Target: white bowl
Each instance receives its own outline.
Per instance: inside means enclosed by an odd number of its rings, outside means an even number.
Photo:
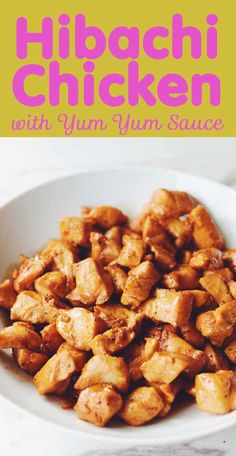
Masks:
[[[0,277],[5,278],[9,267],[17,261],[19,253],[32,255],[47,243],[50,238],[58,237],[58,223],[61,217],[79,213],[80,205],[91,206],[107,204],[119,207],[131,216],[138,214],[145,202],[149,199],[152,192],[159,187],[173,189],[184,190],[192,194],[208,207],[226,237],[229,246],[236,246],[236,193],[232,190],[219,184],[191,175],[171,170],[152,168],[129,168],[82,173],[56,180],[40,186],[16,198],[0,209]],[[10,352],[0,351],[0,391],[3,396],[27,411],[73,432],[81,433],[91,436],[138,443],[172,444],[198,438],[220,430],[236,423],[236,411],[222,416],[214,416],[200,412],[194,405],[189,404],[176,410],[164,419],[158,419],[147,425],[137,428],[132,428],[120,423],[101,429],[77,419],[75,412],[62,410],[56,401],[50,398],[39,396],[32,383],[31,378],[18,369],[11,360]],[[2,316],[1,325],[6,324]]]

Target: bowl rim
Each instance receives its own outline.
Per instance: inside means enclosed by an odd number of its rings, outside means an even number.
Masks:
[[[156,166],[131,164],[125,165],[121,165],[80,170],[50,179],[50,178],[45,181],[19,193],[0,205],[0,214],[3,209],[6,209],[14,203],[28,195],[35,193],[42,188],[46,188],[69,179],[86,174],[91,174],[117,172],[121,173],[125,171],[135,172],[136,171],[159,171],[168,172],[196,180],[203,183],[216,186],[231,194],[236,198],[236,191],[232,188],[222,183],[192,173],[181,171],[173,168]],[[164,445],[182,444],[202,438],[231,427],[236,424],[236,412],[224,416],[224,422],[220,421],[215,423],[209,430],[207,426],[205,430],[198,430],[197,428],[188,435],[168,435],[168,442],[165,436],[148,437],[143,436],[138,440],[128,434],[123,434],[122,439],[125,445],[143,445],[152,444],[157,446]],[[11,406],[28,415],[33,416],[43,422],[48,423],[58,429],[68,433],[72,433],[82,437],[88,436],[98,440],[117,441],[121,442],[121,436],[112,434],[94,434],[92,427],[83,431],[78,429],[68,427],[56,422],[48,416],[47,418],[38,414],[33,410],[29,410],[25,407],[16,403],[11,399],[4,395],[0,389],[0,395],[3,400]]]

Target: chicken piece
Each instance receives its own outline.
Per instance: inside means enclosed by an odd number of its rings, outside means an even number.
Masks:
[[[157,289],[154,297],[146,301],[141,307],[141,309],[145,316],[155,322],[164,322],[169,323],[175,327],[184,325],[189,320],[191,315],[193,298],[190,292],[186,291],[178,292],[174,290]]]
[[[224,351],[227,356],[232,363],[236,365],[236,339],[234,339],[225,347]]]
[[[205,365],[206,361],[206,357],[204,353],[200,350],[195,349],[192,345],[183,340],[183,339],[172,332],[167,331],[163,331],[162,336],[158,344],[158,351],[170,352],[178,356],[187,361],[188,365],[186,369],[185,368],[185,373],[191,376],[193,376],[202,371]]]
[[[77,402],[74,408],[77,413],[79,418],[94,424],[101,427],[106,426],[112,417],[121,409],[123,401],[121,395],[118,393],[116,391],[112,385],[104,384],[100,384],[91,386],[83,390],[80,394]]]
[[[189,220],[192,225],[193,233],[193,239],[198,249],[203,249],[214,248],[222,250],[224,247],[224,239],[207,210],[203,206],[199,205],[193,209],[189,215]]]
[[[116,304],[105,304],[101,306],[95,306],[94,311],[95,316],[103,320],[106,325],[110,328],[126,326],[138,330],[142,320],[142,316],[126,308],[122,305]]]
[[[46,325],[40,333],[42,337],[42,341],[43,347],[44,350],[51,355],[55,354],[59,348],[64,342],[64,340],[58,332],[55,323],[51,323],[51,324]]]
[[[194,321],[190,320],[190,321],[181,326],[180,331],[181,329],[181,334],[184,340],[192,345],[197,348],[199,348],[203,347],[204,343],[204,338],[201,334],[196,328],[195,323]]]
[[[90,233],[91,251],[91,256],[95,261],[99,261],[103,266],[107,266],[110,263],[118,258],[121,250],[121,246],[115,241],[111,239],[107,239],[103,234],[95,232]]]
[[[175,267],[176,266],[176,262],[174,253],[161,246],[156,245],[149,241],[148,242],[148,243],[155,257],[155,261],[157,265],[158,269],[160,269],[160,271],[165,272],[169,271]]]
[[[150,326],[149,327],[145,333],[145,338],[157,338],[158,340],[160,339],[163,332],[163,331],[172,332],[176,334],[177,334],[178,330],[179,329],[175,327],[170,324],[166,323],[160,323],[158,324],[157,324]]]
[[[236,300],[236,281],[231,280],[228,284],[229,288],[229,291],[233,298],[234,299]]]
[[[150,202],[148,206],[150,212],[158,218],[177,218],[189,212],[197,205],[197,201],[192,196],[185,192],[179,191],[172,191],[164,189],[159,189],[154,192],[151,198]]]
[[[94,355],[105,354],[112,354],[117,352],[123,349],[132,342],[136,335],[134,329],[127,327],[117,327],[110,329],[102,334],[95,336],[91,343],[91,348],[94,354]]]
[[[54,305],[54,300],[45,300],[37,293],[33,291],[23,291],[17,296],[17,300],[11,309],[11,320],[19,320],[27,322],[34,324],[52,323],[57,317],[61,313],[63,313],[63,311]]]
[[[43,296],[47,296],[49,298],[58,297],[58,298],[62,297],[63,298],[69,291],[67,283],[67,276],[61,272],[59,271],[53,271],[45,274],[40,277],[35,281],[34,286],[36,291]]]
[[[205,312],[197,316],[196,321],[196,325],[197,329],[201,332],[203,336],[209,338],[213,345],[221,347],[226,339],[231,336],[233,332],[233,328],[236,322],[236,301],[232,301],[219,307],[214,310]]]
[[[73,245],[67,242],[59,240],[51,240],[44,250],[41,252],[41,256],[45,259],[46,262],[50,264],[50,268],[53,270],[58,270],[67,276],[70,281],[73,281],[73,270],[72,272],[73,265],[78,259],[77,252]],[[38,274],[41,275],[43,274]]]
[[[189,265],[192,257],[193,253],[192,251],[187,249],[188,250],[183,250],[179,252],[180,254],[180,262],[181,264],[185,264]]]
[[[21,348],[19,349],[13,349],[13,357],[16,362],[22,370],[24,370],[30,374],[34,374],[39,371],[48,360],[48,357],[44,354],[40,353],[36,353],[26,348]]]
[[[170,218],[167,219],[163,218],[162,223],[165,228],[175,239],[175,244],[177,248],[182,248],[182,247],[190,242],[192,238],[192,231],[191,226],[187,219]]]
[[[169,289],[173,289],[178,291],[181,290],[189,290],[197,288],[199,284],[199,275],[197,271],[188,265],[181,265],[175,270],[169,273],[164,275],[163,279],[163,283],[165,287]]]
[[[85,247],[89,246],[89,238],[92,228],[92,224],[81,218],[73,216],[69,216],[62,219],[60,223],[60,232],[63,240],[67,242],[71,243],[77,246]]]
[[[191,294],[193,297],[193,308],[196,309],[206,307],[212,304],[212,297],[208,292],[200,290],[191,290]]]
[[[84,305],[101,304],[105,303],[111,296],[113,291],[113,287],[112,280],[108,273],[106,273],[102,266],[93,259],[92,258],[88,258],[74,265],[73,271],[75,276],[76,282],[76,288],[66,297],[72,301],[78,301],[84,304]]]
[[[114,288],[116,294],[122,294],[123,290],[124,290],[128,275],[124,269],[119,265],[114,262],[109,264],[106,269],[112,279]]]
[[[180,377],[171,383],[158,384],[154,383],[150,383],[150,386],[154,386],[158,390],[160,391],[166,402],[170,403],[171,405],[174,401],[177,395],[183,388],[186,382],[184,381],[183,381],[181,377]]]
[[[127,267],[130,269],[140,264],[143,257],[145,253],[146,247],[144,242],[140,239],[135,239],[129,236],[124,235],[126,236],[123,236],[123,242],[124,244],[119,256],[116,262],[122,266]]]
[[[12,307],[16,300],[17,294],[12,283],[9,279],[5,279],[0,285],[0,307],[2,307],[6,309],[10,309]]]
[[[14,281],[14,288],[19,294],[21,291],[30,289],[33,285],[35,280],[43,274],[48,265],[49,261],[42,256],[36,255],[35,257],[24,260],[21,265]]]
[[[224,414],[236,409],[236,374],[232,371],[225,370],[221,370],[215,373],[203,373],[196,376],[195,384],[196,388],[196,402],[199,409],[203,411],[208,413],[219,414]]]
[[[229,249],[223,252],[223,259],[225,262],[233,272],[235,275],[236,271],[236,249]]]
[[[110,228],[110,229],[105,232],[105,236],[107,240],[113,241],[117,243],[117,244],[121,246],[122,244],[122,228],[118,226],[114,226]]]
[[[198,250],[194,252],[190,261],[190,266],[198,270],[213,270],[223,268],[224,265],[223,260],[223,253],[219,249],[213,248],[207,248],[209,249],[204,249]]]
[[[119,415],[126,423],[132,426],[138,426],[150,421],[154,418],[159,415],[164,405],[163,399],[158,391],[153,387],[143,386],[145,387],[138,387],[128,395],[124,402],[123,407]]]
[[[68,386],[68,382],[76,371],[76,365],[68,350],[63,350],[59,353],[57,353],[47,361],[47,362],[35,376],[34,375],[33,381],[40,395],[52,393],[64,394]]]
[[[207,358],[207,362],[206,367],[207,371],[214,373],[220,370],[228,370],[229,368],[229,363],[227,359],[222,351],[216,347],[214,347],[210,344],[207,344],[204,349],[204,352]]]
[[[26,348],[33,351],[39,351],[41,346],[42,340],[40,336],[32,329],[28,325],[21,322],[15,322],[12,326],[6,327],[0,331],[0,349],[6,349],[11,348],[15,349]]]
[[[152,243],[158,245],[160,241],[161,240],[166,237],[168,239],[168,235],[165,228],[159,223],[158,219],[151,215],[147,215],[145,218],[143,225],[142,232],[143,240],[146,242],[151,239]]]
[[[146,338],[146,342],[140,345],[134,344],[129,345],[125,354],[125,359],[127,363],[132,381],[136,381],[140,380],[143,376],[141,369],[142,364],[150,359],[154,353],[158,348],[158,339]]]
[[[86,214],[85,219],[92,223],[97,225],[102,228],[108,229],[114,226],[124,225],[128,220],[127,216],[123,214],[123,212],[116,208],[109,206],[99,206],[92,209]]]
[[[104,330],[104,324],[101,319],[97,318],[93,313],[86,309],[80,308],[75,308],[68,311],[64,314],[58,317],[56,323],[57,330],[59,333],[70,345],[79,350],[89,351],[91,348],[91,342],[95,336]]]
[[[233,299],[228,286],[224,279],[218,274],[214,272],[209,272],[203,277],[199,281],[202,287],[208,292],[212,295],[215,300],[219,305],[223,305],[228,302],[232,301]]]
[[[151,382],[166,383],[170,383],[176,379],[182,371],[183,372],[188,366],[188,362],[180,357],[172,353],[164,352],[156,352],[152,355],[151,359],[143,363],[141,367],[141,371],[146,379]]]
[[[87,353],[76,349],[66,342],[62,343],[64,344],[61,344],[58,350],[58,354],[66,350],[73,359],[76,367],[76,372],[81,372],[84,366],[88,360],[88,355]]]
[[[123,392],[127,392],[129,385],[129,372],[128,368],[123,359],[108,355],[95,355],[90,359],[84,367],[81,375],[78,379],[74,386],[75,390],[83,390],[88,387],[92,386],[96,384],[104,384],[104,383],[113,385],[118,391]]]
[[[209,274],[213,273],[217,274],[227,283],[233,280],[234,276],[232,272],[229,268],[225,267],[220,269],[209,271],[204,271],[203,275],[206,276]]]
[[[155,268],[152,263],[148,261],[144,261],[129,271],[128,276],[123,293],[121,297],[121,303],[124,305],[130,305],[134,309],[138,307],[142,302],[148,298],[152,287],[160,279],[160,275]]]

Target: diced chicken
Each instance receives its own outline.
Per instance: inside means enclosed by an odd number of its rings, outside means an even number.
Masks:
[[[117,259],[119,255],[121,250],[121,246],[115,241],[111,239],[107,239],[103,234],[95,232],[90,233],[91,251],[91,256],[94,260],[98,261],[104,266],[106,266],[113,261]]]
[[[208,292],[200,290],[191,290],[191,293],[193,297],[193,308],[196,309],[206,307],[212,303],[212,296]]]
[[[92,229],[92,225],[85,220],[79,217],[70,216],[62,219],[60,223],[60,232],[63,240],[78,246],[86,247],[89,246],[89,239],[90,233]]]
[[[232,335],[233,331],[233,327],[236,322],[236,301],[232,301],[219,307],[212,311],[208,311],[201,314],[197,316],[196,321],[196,325],[197,329],[201,332],[203,336],[209,338],[213,345],[221,347],[225,340]]]
[[[122,294],[123,290],[124,290],[128,275],[124,269],[123,270],[121,266],[114,262],[109,264],[106,269],[111,277],[113,282],[114,289],[116,294]]]
[[[12,283],[9,279],[5,279],[0,285],[0,307],[2,307],[6,309],[10,309],[12,307],[16,300],[17,294]]]
[[[77,252],[73,245],[67,242],[59,240],[51,240],[44,250],[41,253],[41,255],[48,264],[49,262],[51,270],[58,270],[66,275],[71,281],[73,277],[72,270],[73,265],[78,259]],[[43,274],[38,274],[41,275]]]
[[[80,393],[77,403],[74,408],[77,413],[79,418],[86,421],[90,422],[96,425],[101,427],[106,426],[112,417],[121,409],[123,401],[121,396],[116,391],[112,385],[104,384],[100,384],[91,386],[85,389]]]
[[[196,329],[195,322],[192,320],[188,321],[188,322],[181,326],[180,331],[181,329],[181,334],[184,340],[192,345],[197,348],[199,348],[203,347],[204,343],[204,338],[200,332]]]
[[[83,390],[88,387],[92,386],[96,384],[103,384],[105,383],[113,385],[118,391],[123,392],[127,392],[129,385],[129,373],[128,368],[123,359],[124,358],[119,358],[108,355],[95,355],[90,359],[84,367],[81,375],[78,379],[75,385],[75,390]]]
[[[212,372],[216,372],[220,370],[225,370],[229,369],[229,363],[226,357],[222,351],[216,347],[214,347],[210,344],[209,343],[204,347],[204,352],[207,358],[207,362],[206,367],[207,371]]]
[[[221,250],[214,248],[210,248],[206,249],[202,249],[194,252],[190,261],[190,266],[196,269],[201,270],[213,270],[223,268],[224,265],[223,260],[223,254]]]
[[[47,296],[48,298],[61,297],[63,298],[69,291],[67,283],[67,276],[61,272],[59,271],[53,271],[45,274],[40,277],[35,281],[34,286],[36,291],[43,296]]]
[[[56,325],[55,323],[51,323],[53,324],[46,325],[40,333],[41,333],[42,338],[42,342],[44,350],[51,355],[55,354],[60,346],[62,344],[63,344],[64,340],[57,330]]]
[[[105,303],[110,297],[113,291],[113,287],[112,280],[108,273],[106,273],[102,266],[93,259],[92,258],[88,258],[76,264],[75,264],[73,269],[76,281],[76,288],[66,297],[72,301],[78,301],[84,304],[84,305],[101,304]]]
[[[118,264],[122,266],[130,268],[130,269],[140,264],[143,257],[145,253],[146,247],[144,242],[140,239],[135,239],[129,236],[124,236],[123,239],[124,244],[119,256],[117,260]]]
[[[155,261],[157,266],[160,271],[165,272],[166,272],[172,269],[176,266],[175,254],[164,247],[159,245],[153,244],[149,241],[148,243],[155,257]]]
[[[107,240],[111,240],[115,242],[119,245],[121,246],[122,242],[122,234],[123,228],[118,226],[113,226],[105,232],[105,236]]]
[[[227,356],[232,363],[235,364],[236,364],[236,339],[234,339],[225,347],[224,351]]]
[[[52,323],[62,311],[52,304],[54,304],[54,300],[50,301],[45,300],[37,293],[33,291],[23,291],[18,295],[15,303],[11,309],[11,320],[19,320],[35,324]]]
[[[223,252],[223,258],[225,262],[235,274],[236,272],[236,249],[229,249]]]
[[[216,302],[220,305],[222,305],[233,300],[233,299],[228,286],[224,279],[218,273],[212,272],[210,272],[200,279],[200,283],[203,288],[212,295]]]
[[[150,421],[154,418],[159,415],[161,411],[164,406],[164,403],[162,398],[155,388],[151,387],[143,386],[145,387],[139,387],[132,391],[125,400],[123,407],[119,415],[126,423],[132,426],[138,426]]]
[[[44,354],[40,353],[36,353],[26,348],[22,348],[18,349],[13,349],[13,357],[21,369],[26,371],[30,374],[34,374],[39,371],[48,360],[48,357]]]
[[[132,328],[139,328],[142,317],[138,314],[130,310],[122,305],[116,304],[105,304],[101,306],[95,306],[94,311],[95,316],[98,317],[104,321],[106,325],[110,328],[118,327],[122,327],[124,326]]]
[[[197,271],[190,266],[188,265],[181,265],[175,270],[167,274],[163,277],[163,283],[165,287],[169,289],[180,290],[189,290],[197,288],[199,284],[199,275]]]
[[[168,239],[168,235],[165,228],[159,223],[158,219],[151,215],[147,215],[145,219],[143,224],[142,233],[144,241],[147,242],[150,238],[152,242],[152,243],[158,245],[160,241],[161,240],[166,237]]]
[[[136,334],[133,328],[126,327],[117,327],[110,329],[102,334],[95,336],[91,343],[91,348],[94,354],[94,355],[101,354],[112,354],[117,352],[125,348],[134,339]]]
[[[224,247],[224,239],[218,228],[216,226],[213,220],[207,210],[203,206],[199,205],[193,209],[189,215],[189,219],[192,224],[193,234],[193,238],[196,245],[198,249],[203,249],[214,248],[222,250]]]
[[[146,379],[151,382],[166,383],[170,383],[176,379],[182,371],[183,372],[188,366],[187,361],[179,356],[172,353],[166,352],[156,352],[152,355],[151,359],[143,363],[141,367],[141,371]]]
[[[175,244],[177,248],[182,248],[182,247],[190,242],[192,238],[192,231],[191,226],[187,219],[183,219],[183,220],[176,218],[172,218],[166,219],[164,218],[162,222],[162,223],[165,228],[175,239]]]
[[[42,341],[41,337],[30,327],[28,325],[21,322],[15,322],[12,326],[6,327],[0,331],[0,349],[16,348],[14,349],[27,348],[33,351],[39,351]]]
[[[206,276],[212,273],[218,274],[226,283],[228,283],[233,280],[234,276],[232,271],[227,267],[225,267],[220,269],[209,271],[204,271],[203,275]]]
[[[14,288],[18,293],[24,290],[30,289],[33,285],[35,280],[43,274],[48,265],[48,260],[42,256],[36,255],[35,257],[24,260],[21,265],[16,277],[14,281]]]
[[[192,309],[192,304],[193,298],[190,292],[186,291],[178,292],[174,290],[157,289],[154,297],[146,301],[142,306],[142,310],[146,317],[150,319],[155,322],[164,322],[169,323],[175,327],[184,325],[190,318],[191,313]]]
[[[125,305],[129,305],[135,308],[139,306],[142,302],[148,298],[152,287],[160,279],[160,275],[155,268],[152,263],[148,261],[144,261],[130,271],[129,272],[125,287],[123,293],[121,297],[121,303]]]
[[[64,394],[68,386],[68,382],[76,371],[76,365],[68,350],[64,350],[59,353],[57,353],[51,358],[47,362],[37,373],[33,379],[35,385],[40,395],[47,394],[51,393]]]
[[[104,330],[104,323],[90,311],[86,309],[80,308],[74,308],[61,315],[57,319],[56,324],[57,330],[59,333],[70,345],[79,350],[83,350],[88,351],[91,349],[91,342],[95,336]]]
[[[180,191],[172,191],[164,189],[159,189],[154,192],[151,198],[149,205],[149,209],[156,217],[161,218],[176,218],[190,212],[197,204],[197,200],[187,193]]]
[[[137,381],[143,377],[142,370],[141,372],[141,367],[144,362],[149,360],[157,349],[159,345],[157,339],[146,338],[146,342],[139,345],[134,344],[129,345],[125,354],[125,359],[127,363],[132,381]]]
[[[208,413],[219,414],[224,414],[236,409],[236,374],[232,371],[225,370],[221,370],[215,373],[203,373],[196,376],[195,387],[196,385],[196,400],[198,408],[203,411]]]
[[[232,295],[233,299],[235,299],[236,301],[236,281],[232,281],[234,280],[230,281],[228,284],[230,293]]]
[[[124,215],[122,211],[116,208],[109,206],[100,206],[92,209],[86,214],[85,219],[103,228],[108,229],[114,226],[117,226],[125,224],[128,220],[126,215]]]
[[[67,351],[71,357],[72,357],[75,364],[76,370],[76,372],[81,372],[84,366],[88,360],[88,355],[86,352],[78,350],[71,346],[69,343],[65,342],[62,344],[61,344],[58,350],[58,354],[62,352],[63,351]]]

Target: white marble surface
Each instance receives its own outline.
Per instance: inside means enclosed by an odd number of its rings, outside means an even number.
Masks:
[[[164,139],[160,138],[136,139],[92,139],[0,139],[0,205],[25,190],[55,177],[82,170],[132,164],[150,165],[180,169],[211,178],[236,187],[236,139]],[[175,456],[194,456],[198,455],[221,456],[234,456],[236,451],[236,427],[189,444],[170,448],[153,447],[125,448],[123,442],[113,445],[104,441],[91,439],[82,439],[75,434],[60,430],[53,426],[16,408],[0,396],[0,456],[40,456],[44,455],[57,456],[119,456],[123,455],[132,456],[167,456],[171,454]]]

